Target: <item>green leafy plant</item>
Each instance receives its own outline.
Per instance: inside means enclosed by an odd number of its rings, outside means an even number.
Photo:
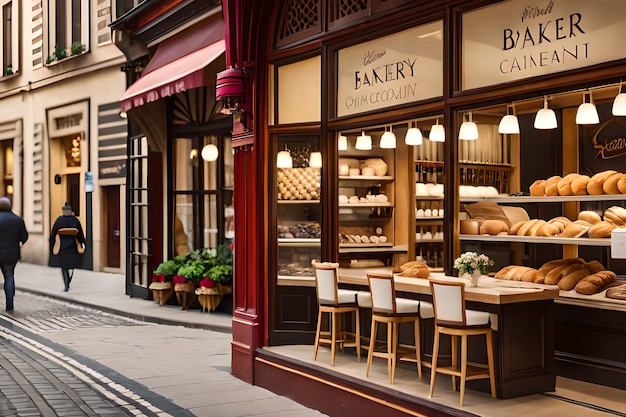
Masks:
[[[5,70],[5,74],[8,75],[13,75],[14,73],[14,71],[12,65],[9,64],[6,68]]]
[[[191,281],[198,282],[205,276],[206,269],[205,265],[205,261],[201,259],[193,260],[195,259],[190,259],[184,264],[179,268],[177,274],[183,276]]]
[[[156,274],[163,274],[169,277],[171,277],[177,274],[178,270],[185,262],[185,256],[176,256],[174,259],[165,261],[158,265],[154,272]]]
[[[48,55],[46,58],[46,65],[47,65],[51,64],[54,60],[54,56]]]
[[[229,283],[232,281],[233,269],[233,265],[224,264],[220,264],[210,268],[208,272],[208,276],[215,282],[224,283]]]
[[[62,48],[57,45],[55,45],[53,55],[56,60],[61,60],[66,58],[67,56],[67,50],[64,48]]]
[[[86,46],[87,45],[76,42],[72,44],[70,50],[72,56],[74,56],[82,54],[86,49]]]

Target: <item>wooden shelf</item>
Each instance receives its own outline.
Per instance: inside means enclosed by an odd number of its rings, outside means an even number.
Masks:
[[[391,207],[395,206],[391,203],[389,202],[383,203],[370,202],[366,203],[342,203],[338,204],[339,207],[344,208],[348,207],[353,208],[361,208],[382,207]]]
[[[615,201],[626,200],[626,194],[617,194],[613,195],[592,195],[570,196],[503,196],[491,198],[471,197],[460,197],[460,202],[472,202],[489,201],[499,203],[557,203],[583,201]]]
[[[339,253],[365,253],[388,252],[406,252],[408,249],[407,245],[390,246],[382,247],[381,246],[377,247],[343,247],[343,245],[339,245]]]
[[[442,195],[434,196],[420,195],[416,195],[415,198],[416,200],[423,201],[421,200],[430,201],[437,200],[439,201],[444,200],[444,196]]]
[[[321,200],[277,200],[277,204],[319,204]]]
[[[322,239],[316,238],[278,238],[277,241],[280,246],[303,247],[315,247],[320,245]]]
[[[611,245],[611,238],[567,238],[551,237],[529,236],[505,235],[507,236],[477,235],[460,235],[460,240],[469,241],[501,242],[522,243],[558,244],[563,245],[588,246],[596,246],[607,247]]]
[[[391,176],[369,176],[360,175],[356,176],[340,176],[337,178],[341,181],[379,181],[384,182],[393,181],[395,177]]]

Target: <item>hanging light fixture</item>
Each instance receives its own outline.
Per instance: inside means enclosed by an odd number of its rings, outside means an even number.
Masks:
[[[338,140],[338,150],[341,151],[347,151],[348,149],[347,141],[347,137],[341,134],[340,133]]]
[[[477,125],[472,120],[472,112],[469,112],[469,120],[462,123],[460,127],[459,134],[459,140],[474,140],[478,139],[478,132]]]
[[[362,134],[356,138],[355,148],[358,150],[371,150],[372,148],[372,139],[370,135],[365,135],[364,131],[362,131]]]
[[[519,122],[517,117],[515,113],[514,105],[512,103],[509,107],[507,104],[507,115],[503,116],[499,124],[498,131],[502,134],[520,134]],[[512,111],[509,114],[509,108]]]
[[[219,151],[215,144],[208,144],[203,147],[203,148],[201,152],[201,155],[204,160],[207,161],[211,162],[216,161],[219,155]]]
[[[381,149],[395,149],[396,147],[396,135],[392,132],[392,128],[390,125],[390,129],[389,131],[385,131],[381,137],[379,145]]]
[[[557,128],[557,121],[555,112],[551,109],[548,108],[548,100],[547,96],[544,96],[544,107],[537,112],[534,123],[534,127],[537,129],[553,129]]]
[[[322,157],[321,152],[317,151],[313,152],[311,152],[309,158],[309,167],[314,168],[321,168],[322,166]]]
[[[405,145],[422,145],[423,140],[423,136],[421,130],[417,127],[417,123],[413,122],[411,127],[407,130],[405,137]]]
[[[596,107],[593,103],[591,93],[589,90],[589,102],[585,102],[585,98],[586,94],[583,91],[583,102],[578,108],[576,116],[576,124],[582,125],[599,124],[599,118],[598,113]]]
[[[287,147],[285,145],[285,150],[281,151],[278,152],[277,156],[277,160],[276,164],[277,168],[292,168],[293,166],[293,160]]]
[[[433,141],[434,142],[445,142],[445,130],[443,126],[438,124],[438,119],[436,119],[436,124],[431,126],[431,130],[429,136],[429,140]]]
[[[617,96],[615,97],[612,108],[612,114],[615,116],[626,116],[626,93],[622,93],[622,82],[620,81],[619,91]]]

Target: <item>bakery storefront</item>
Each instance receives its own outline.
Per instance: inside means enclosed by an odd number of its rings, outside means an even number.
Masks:
[[[480,277],[478,289],[467,289],[468,306],[490,313],[495,337],[496,396],[502,400],[555,391],[557,375],[625,390],[626,362],[623,357],[626,328],[626,301],[618,299],[626,270],[619,238],[625,224],[626,117],[621,116],[622,78],[626,70],[626,47],[613,41],[624,37],[624,5],[617,1],[594,2],[553,0],[532,4],[517,0],[497,2],[392,2],[371,0],[346,11],[336,2],[305,2],[310,19],[296,19],[303,2],[287,2],[271,16],[245,1],[256,18],[227,24],[229,34],[273,39],[267,51],[262,47],[232,55],[228,66],[248,65],[252,88],[247,133],[233,136],[236,178],[235,213],[249,212],[245,219],[237,217],[235,239],[249,238],[246,260],[236,260],[233,324],[233,374],[333,415],[412,414],[487,415],[480,405],[499,403],[488,396],[489,385],[471,382],[463,409],[436,398],[428,402],[428,377],[418,381],[414,361],[397,365],[395,384],[388,383],[385,361],[375,359],[368,377],[353,348],[346,347],[331,367],[331,350],[324,346],[312,360],[318,308],[312,259],[339,263],[339,287],[368,291],[366,272],[395,270],[417,260],[426,264],[429,277],[457,276],[453,261],[466,250],[488,255],[495,263],[491,277]],[[399,296],[428,301],[432,298],[423,275],[414,265],[396,276]],[[420,336],[423,364],[431,361],[433,347],[433,319],[423,319]],[[370,340],[371,312],[360,313],[361,337]],[[414,345],[410,327],[400,329],[400,344]],[[255,183],[238,188],[247,169],[254,169]],[[384,345],[385,332],[378,332],[375,339]],[[277,24],[259,26],[262,17]],[[344,330],[353,330],[349,320],[343,322]]]

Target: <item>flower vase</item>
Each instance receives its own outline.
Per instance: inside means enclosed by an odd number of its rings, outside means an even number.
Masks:
[[[480,278],[482,274],[480,270],[475,270],[470,274],[470,287],[478,287],[479,278]]]

